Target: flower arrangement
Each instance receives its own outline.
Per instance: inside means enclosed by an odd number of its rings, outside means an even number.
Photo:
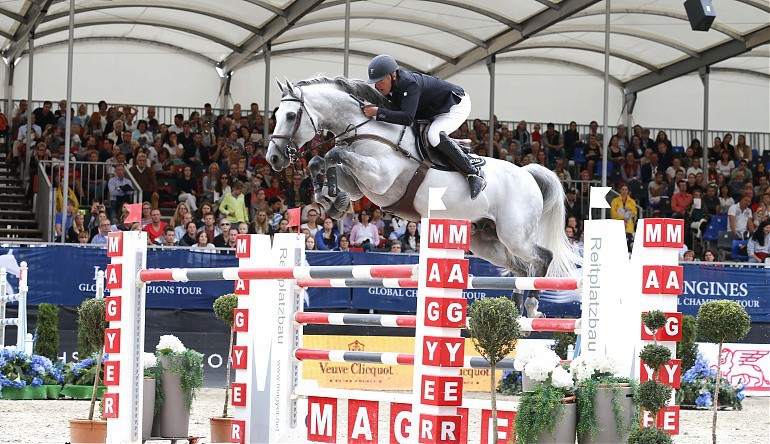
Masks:
[[[701,409],[709,409],[713,407],[713,402],[716,379],[716,370],[711,368],[705,358],[699,353],[696,358],[695,365],[689,369],[682,375],[680,388],[676,396],[677,403],[683,406],[694,406]],[[745,397],[745,384],[740,384],[736,387],[731,385],[727,379],[721,377],[718,407],[730,407],[737,410],[742,410],[742,402]]]
[[[63,383],[71,385],[90,385],[94,384],[96,368],[98,357],[97,353],[95,353],[81,361],[65,363],[63,375]],[[100,381],[103,377],[103,369],[100,365]],[[108,356],[105,352],[103,360],[107,359]]]
[[[158,363],[157,357],[153,353],[143,352],[143,373],[145,378],[151,378],[155,380]]]
[[[181,387],[185,395],[186,405],[189,410],[197,392],[203,385],[203,355],[192,349],[187,349],[175,335],[162,335],[156,347],[156,357],[158,358],[156,366],[156,411],[163,406],[165,400],[162,385],[162,373],[166,370],[181,377]],[[166,358],[167,366],[166,368],[161,358]]]
[[[575,388],[572,374],[566,366],[561,365],[559,357],[554,351],[545,347],[526,347],[517,352],[515,366],[522,369],[525,375],[535,382],[532,390],[523,394],[520,401],[519,409],[515,421],[517,433],[517,443],[523,444],[537,441],[541,432],[546,431],[553,434],[558,420],[556,413],[560,410],[563,416],[563,409],[558,408],[565,398],[574,395]]]
[[[38,387],[46,384],[50,381],[55,384],[60,384],[62,381],[61,371],[47,357],[38,355],[31,355],[15,350],[14,346],[0,350],[0,387],[8,387],[20,389],[28,386],[33,387]]]

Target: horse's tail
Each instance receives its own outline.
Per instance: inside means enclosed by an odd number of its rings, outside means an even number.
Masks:
[[[522,168],[533,176],[539,187],[543,196],[543,210],[540,220],[538,234],[538,243],[552,252],[553,258],[547,272],[548,276],[559,277],[577,277],[576,265],[582,264],[582,259],[574,251],[568,240],[564,230],[565,224],[565,194],[564,189],[557,175],[552,171],[538,164],[531,163]]]

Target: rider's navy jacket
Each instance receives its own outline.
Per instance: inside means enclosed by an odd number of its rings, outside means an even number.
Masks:
[[[452,106],[460,102],[465,93],[461,87],[429,75],[397,69],[398,77],[387,97],[399,110],[390,110],[380,107],[375,120],[402,125],[411,125],[414,119],[431,119],[440,114],[446,113]]]

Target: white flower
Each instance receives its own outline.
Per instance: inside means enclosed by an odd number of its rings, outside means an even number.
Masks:
[[[514,360],[514,369],[518,371],[523,371],[524,368],[529,361],[539,355],[545,353],[547,347],[533,345],[529,342],[520,341],[516,348],[516,354]]]
[[[573,382],[571,374],[565,369],[560,366],[554,368],[551,374],[551,383],[553,387],[560,388],[568,388],[572,386]]]
[[[145,352],[144,354],[143,352],[143,368],[146,370],[150,368],[153,368],[157,366],[157,360],[156,356],[152,353]]]
[[[577,382],[582,382],[590,378],[593,374],[593,366],[591,360],[581,355],[574,359],[570,364],[570,369],[573,376]]]
[[[533,359],[527,363],[524,369],[524,373],[532,380],[536,382],[543,382],[547,380],[549,373],[555,368],[549,364],[547,360]]]
[[[608,356],[601,356],[596,358],[595,363],[595,371],[602,373],[610,374],[615,376],[618,371],[617,364],[613,359]]]
[[[162,335],[157,346],[156,345],[156,350],[161,351],[169,351],[173,353],[183,353],[186,349],[182,342],[174,335]]]

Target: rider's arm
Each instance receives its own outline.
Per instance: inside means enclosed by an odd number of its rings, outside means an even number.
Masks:
[[[379,107],[377,113],[376,120],[395,124],[406,125],[411,125],[415,117],[419,102],[421,90],[418,84],[411,80],[404,88],[396,93],[402,95],[399,110],[389,110],[383,107]]]

